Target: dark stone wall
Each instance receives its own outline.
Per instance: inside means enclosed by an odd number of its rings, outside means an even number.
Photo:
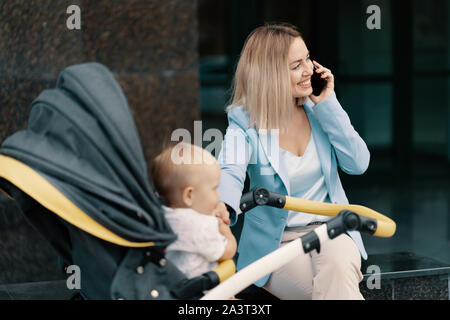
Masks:
[[[31,101],[43,90],[54,86],[59,72],[68,65],[90,61],[97,61],[104,64],[113,71],[124,91],[135,119],[148,165],[159,150],[164,140],[168,140],[172,131],[177,128],[185,128],[192,132],[194,120],[199,120],[198,101],[198,61],[197,0],[86,0],[17,0],[0,2],[0,97],[0,144],[8,136],[26,126]],[[64,276],[58,271],[55,252],[38,233],[24,221],[14,204],[0,193],[0,284],[59,279]],[[81,30],[70,30],[66,27],[67,7],[73,4],[79,5],[81,12]]]

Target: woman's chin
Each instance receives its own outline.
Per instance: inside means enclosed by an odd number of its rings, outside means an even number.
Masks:
[[[298,90],[297,91],[296,97],[299,98],[305,98],[311,95],[313,91],[313,90],[311,86],[307,88],[302,88]]]
[[[296,100],[297,99],[301,101],[302,100],[306,100],[306,98],[308,98],[313,92],[312,88],[311,88],[307,90],[303,90],[303,92],[299,93],[294,96]]]

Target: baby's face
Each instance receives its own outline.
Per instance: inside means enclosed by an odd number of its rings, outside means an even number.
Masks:
[[[196,170],[197,180],[196,178],[197,183],[194,187],[193,194],[193,202],[191,208],[200,213],[203,214],[211,215],[213,211],[217,206],[220,195],[218,191],[218,187],[220,180],[220,169],[219,164],[215,163],[213,164],[205,164],[201,165],[201,170]]]

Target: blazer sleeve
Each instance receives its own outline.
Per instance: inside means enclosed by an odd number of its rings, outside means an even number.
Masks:
[[[327,135],[328,135],[330,142],[334,149],[339,165],[344,172],[355,175],[364,173],[368,169],[370,158],[370,153],[365,142],[356,131],[353,127],[347,114],[343,109],[336,97],[335,92],[333,95],[312,107],[313,112]]]
[[[218,189],[221,196],[219,200],[223,202],[233,209],[235,211],[230,213],[230,225],[234,225],[236,223],[239,210],[239,206],[246,176],[246,172],[250,157],[251,157],[251,148],[248,136],[244,130],[234,122],[231,122],[227,129],[225,137],[222,143],[222,147],[218,159],[219,164],[221,168],[221,176]]]

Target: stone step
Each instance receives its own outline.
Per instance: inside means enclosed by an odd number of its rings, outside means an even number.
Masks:
[[[364,277],[360,284],[360,291],[367,300],[449,300],[450,272],[450,265],[427,257],[420,256],[410,252],[395,252],[397,253],[375,254],[370,255],[368,261],[363,261],[362,266]],[[379,275],[379,279],[378,286],[376,280]]]
[[[396,252],[398,253],[374,254],[370,255],[368,261],[363,261],[361,269],[363,273],[364,277],[360,284],[360,289],[362,294],[366,300],[449,300],[450,272],[450,265],[430,258],[419,256],[413,253],[407,252]],[[252,285],[236,296],[241,299],[258,300],[271,300],[278,299],[265,290]],[[379,276],[379,285],[378,287],[375,277]]]

